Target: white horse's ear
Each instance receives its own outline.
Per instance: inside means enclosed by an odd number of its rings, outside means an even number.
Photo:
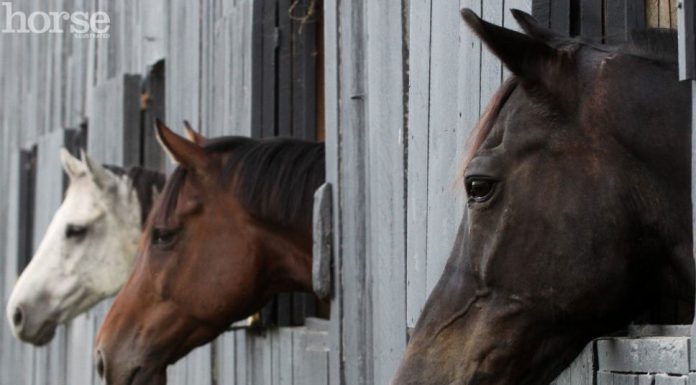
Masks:
[[[81,153],[82,161],[86,167],[87,172],[98,187],[103,190],[107,190],[114,186],[116,182],[112,174],[101,165],[88,156],[83,150]]]
[[[60,157],[63,168],[67,175],[72,179],[80,177],[86,173],[86,167],[80,160],[75,157],[65,148],[61,148],[60,153]]]

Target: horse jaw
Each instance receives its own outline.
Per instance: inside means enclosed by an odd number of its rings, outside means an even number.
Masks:
[[[6,311],[13,335],[26,342],[41,345],[50,341],[56,326],[70,320],[102,300],[116,294],[131,272],[141,228],[140,205],[128,179],[110,174],[117,186],[108,192],[100,190],[98,185],[87,175],[72,179],[64,201],[54,216],[30,263],[19,278],[10,296]],[[88,231],[80,242],[68,240],[65,235],[68,224],[88,225]],[[19,308],[23,322],[15,323]]]
[[[440,320],[430,319],[417,330],[410,342],[400,367],[391,385],[460,385],[475,384],[498,385],[541,385],[548,384],[577,355],[589,338],[580,330],[566,330],[563,336],[549,336],[547,332],[551,325],[535,318],[536,309],[533,304],[516,296],[505,295],[491,291],[483,291],[473,298],[450,318]]]

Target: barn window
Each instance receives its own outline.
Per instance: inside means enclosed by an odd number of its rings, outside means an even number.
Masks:
[[[252,136],[258,138],[278,136],[312,140],[323,140],[323,125],[318,124],[323,120],[321,115],[323,110],[322,39],[323,24],[322,13],[323,6],[320,0],[259,0],[254,3],[253,50]],[[313,294],[301,293],[284,293],[277,296],[261,311],[263,325],[291,326],[303,325],[307,317],[325,316],[329,313]]]
[[[322,26],[321,16],[322,4],[316,0],[263,0],[255,2],[253,41],[253,76],[254,91],[252,109],[252,118],[253,136],[258,137],[281,136],[313,140],[318,138],[318,121],[319,101],[318,94],[320,74],[320,45]]]
[[[19,163],[20,170],[19,170],[18,235],[17,275],[21,274],[30,262],[33,254],[35,198],[37,166],[37,146],[33,145],[30,149],[20,150]]]

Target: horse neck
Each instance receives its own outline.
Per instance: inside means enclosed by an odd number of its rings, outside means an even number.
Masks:
[[[280,292],[297,290],[312,291],[312,229],[296,231],[272,225],[261,224],[258,240],[259,244],[258,249],[263,250],[267,255],[265,256],[268,264],[267,268],[275,282],[272,286],[273,294]]]

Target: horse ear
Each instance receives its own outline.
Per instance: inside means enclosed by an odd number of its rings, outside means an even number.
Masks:
[[[205,137],[193,129],[188,119],[183,121],[184,125],[185,135],[188,140],[199,145],[200,147],[204,146],[207,140]]]
[[[108,190],[115,185],[114,176],[100,164],[96,162],[83,151],[85,150],[81,150],[82,163],[85,165],[87,172],[98,187],[102,190]]]
[[[176,134],[161,121],[157,118],[156,123],[156,134],[159,142],[163,148],[168,154],[174,163],[180,165],[185,168],[195,170],[202,170],[207,168],[210,163],[210,159],[202,147],[198,144]]]
[[[488,47],[504,64],[514,74],[526,81],[538,84],[552,85],[555,81],[547,78],[550,73],[555,74],[551,66],[558,64],[561,58],[560,52],[549,45],[542,39],[537,37],[548,37],[539,26],[518,12],[515,17],[522,20],[521,27],[532,31],[532,36],[527,35],[489,23],[481,19],[471,9],[462,9],[461,14],[463,19],[475,34],[479,36]]]
[[[77,178],[85,174],[86,170],[85,166],[79,159],[75,157],[65,148],[61,148],[60,153],[60,157],[63,168],[67,175],[72,179]]]
[[[532,38],[548,43],[562,39],[563,37],[550,29],[544,27],[531,15],[518,9],[511,9],[511,13],[524,32]]]

